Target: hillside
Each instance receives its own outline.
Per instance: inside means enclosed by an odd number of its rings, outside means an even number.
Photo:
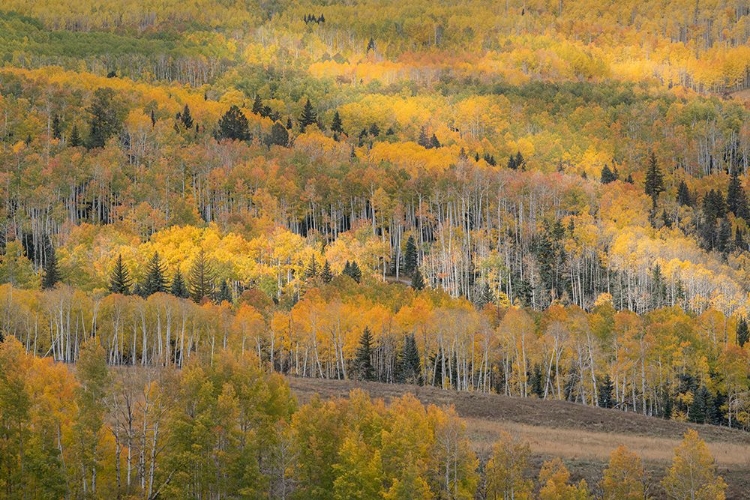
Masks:
[[[453,406],[467,424],[469,437],[474,448],[481,457],[487,457],[493,444],[503,430],[530,444],[538,468],[544,458],[559,456],[566,459],[575,480],[585,478],[590,485],[596,485],[601,479],[601,473],[613,450],[622,443],[638,453],[647,464],[651,494],[660,495],[658,482],[671,462],[675,448],[688,428],[697,429],[701,437],[707,441],[718,465],[718,470],[728,483],[727,498],[732,499],[746,498],[750,482],[750,433],[719,427],[681,423],[632,413],[584,406],[566,402],[507,397],[503,395],[446,391],[430,387],[396,385],[367,382],[332,380],[316,380],[288,377],[287,381],[300,402],[308,402],[315,394],[323,398],[346,398],[352,389],[362,389],[374,397],[388,401],[412,392],[423,404],[433,404],[441,407]]]

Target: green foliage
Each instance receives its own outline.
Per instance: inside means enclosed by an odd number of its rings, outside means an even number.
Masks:
[[[186,283],[181,271],[179,267],[178,267],[172,279],[170,287],[170,293],[176,297],[182,298],[186,298],[191,297]]]
[[[104,147],[108,139],[118,133],[122,126],[122,110],[114,103],[115,93],[111,88],[99,88],[94,91],[91,103],[87,110],[90,115],[89,126],[89,135],[85,145],[89,148],[100,148]]]
[[[317,123],[317,114],[313,108],[311,104],[309,97],[305,104],[301,115],[299,119],[300,132],[304,133],[307,127]]]
[[[736,335],[737,341],[737,345],[743,347],[750,339],[750,329],[748,326],[747,320],[743,317],[738,320]]]
[[[228,111],[222,116],[218,123],[217,140],[227,139],[232,140],[247,141],[251,139],[248,120],[238,106],[232,105]]]
[[[412,277],[411,284],[412,288],[416,290],[423,290],[426,285],[423,277],[418,267],[414,272]]]
[[[197,303],[201,303],[205,297],[211,297],[213,292],[215,275],[213,267],[204,250],[201,249],[193,263],[189,275],[189,287],[190,297]]]
[[[147,297],[155,293],[167,293],[167,288],[166,267],[160,257],[158,252],[155,251],[146,269],[146,275],[143,283],[141,286],[141,295]]]
[[[656,204],[659,194],[665,190],[663,174],[658,166],[658,165],[655,153],[651,150],[649,157],[648,164],[646,169],[645,186],[644,184],[645,193],[652,198],[653,206],[656,207]]]
[[[369,327],[365,327],[361,336],[360,337],[354,361],[355,368],[359,379],[369,381],[375,380],[375,370],[372,362],[374,346],[373,345],[373,337]]]
[[[61,275],[57,261],[56,250],[49,246],[47,253],[43,272],[42,285],[42,289],[53,289],[61,279]]]
[[[112,293],[116,293],[126,295],[130,293],[130,287],[132,283],[129,273],[122,260],[122,255],[119,253],[115,266],[110,275],[109,286],[109,291]]]
[[[407,240],[406,247],[404,253],[404,275],[411,276],[417,268],[418,264],[418,255],[416,243],[412,234]]]

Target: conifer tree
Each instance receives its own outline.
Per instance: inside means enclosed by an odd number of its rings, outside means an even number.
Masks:
[[[412,234],[407,240],[404,256],[404,275],[411,276],[413,272],[417,269],[418,263],[418,255],[416,243]]]
[[[57,113],[53,117],[51,130],[53,138],[59,140],[62,138],[62,125],[60,117]]]
[[[308,98],[305,105],[299,120],[300,128],[300,132],[304,133],[308,125],[312,125],[317,123],[317,115],[313,108],[309,99]]]
[[[170,292],[173,296],[181,298],[189,298],[189,291],[186,284],[180,268],[178,267],[172,280],[170,288]]]
[[[415,338],[413,334],[405,336],[404,345],[400,357],[400,369],[399,378],[401,382],[412,384],[422,384],[421,369],[421,364],[420,357]]]
[[[71,133],[70,137],[68,140],[68,147],[78,147],[82,146],[82,139],[79,132],[77,124],[74,124]]]
[[[332,121],[331,126],[331,131],[339,134],[344,133],[343,125],[338,111],[335,111]]]
[[[56,257],[55,249],[50,246],[47,253],[47,257],[44,268],[44,275],[42,281],[42,289],[52,289],[60,281],[61,277]]]
[[[677,197],[677,201],[680,205],[685,206],[692,206],[693,202],[691,194],[684,180],[682,180],[678,187]]]
[[[180,116],[180,119],[185,129],[192,129],[194,123],[191,114],[188,104],[185,104],[184,108]]]
[[[526,161],[520,151],[518,151],[516,155],[515,160],[516,168],[518,169],[525,170]],[[494,157],[493,160],[494,162]]]
[[[259,115],[262,113],[263,109],[263,104],[261,98],[259,94],[256,94],[252,107],[251,112],[254,114]]]
[[[750,329],[748,326],[747,320],[743,317],[741,317],[737,325],[736,338],[737,336],[737,345],[743,348],[750,338]]]
[[[334,276],[331,270],[329,262],[326,259],[323,268],[321,272],[321,278],[323,282],[323,283],[327,284],[331,282]]]
[[[214,273],[211,265],[207,258],[203,249],[201,249],[192,266],[189,275],[189,287],[190,296],[195,303],[199,303],[206,297],[211,297],[213,288]]]
[[[599,387],[598,396],[598,406],[602,408],[614,408],[614,387],[613,382],[609,374],[607,373]]]
[[[514,155],[510,155],[508,160],[507,167],[508,169],[515,170],[517,169],[517,166],[516,161]]]
[[[601,172],[601,184],[608,184],[617,180],[617,178],[613,171],[605,164]]]
[[[226,280],[222,280],[220,285],[219,290],[216,296],[216,303],[220,304],[225,301],[231,304],[232,302],[232,294],[230,289]]]
[[[157,292],[166,293],[167,290],[166,268],[159,255],[156,251],[150,261],[147,268],[146,277],[142,287],[142,293],[145,298]]]
[[[652,198],[653,207],[656,207],[657,199],[660,193],[665,189],[664,184],[663,175],[658,166],[656,157],[654,152],[651,151],[646,173],[645,186],[645,193]]]
[[[414,273],[412,278],[411,285],[415,290],[423,290],[426,285],[423,277],[419,269],[417,268]]]
[[[726,202],[728,211],[732,212],[736,216],[747,220],[749,218],[748,199],[739,179],[738,171],[736,169],[732,174],[729,184],[727,193]]]
[[[435,134],[433,133],[431,138],[430,139],[430,148],[440,148],[441,146],[441,144]]]
[[[121,127],[121,123],[117,110],[112,102],[115,94],[111,88],[99,88],[94,91],[93,98],[91,104],[87,110],[91,116],[89,123],[90,127],[90,131],[87,143],[88,149],[104,147],[108,139],[118,133]]]
[[[316,260],[314,256],[312,256],[308,265],[305,270],[305,279],[315,279],[318,275],[318,271],[317,264]]]
[[[238,106],[232,105],[228,111],[222,116],[218,124],[217,139],[219,140],[224,139],[246,141],[251,139],[248,120]]]
[[[273,125],[271,131],[270,140],[270,144],[285,147],[289,146],[289,134],[286,128],[282,124],[277,121]]]
[[[373,347],[373,338],[369,327],[365,327],[359,341],[359,345],[356,352],[355,363],[356,370],[361,380],[371,381],[375,379],[375,370],[372,363]]]
[[[120,253],[116,262],[115,267],[110,275],[109,286],[109,291],[112,293],[116,293],[126,295],[130,293],[130,287],[132,283],[129,273],[122,260],[122,256]]]

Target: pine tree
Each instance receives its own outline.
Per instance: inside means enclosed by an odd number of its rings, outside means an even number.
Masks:
[[[682,180],[678,186],[677,201],[680,205],[685,206],[692,206],[693,202],[691,194],[684,180]]]
[[[617,178],[611,169],[605,164],[601,172],[601,184],[608,184],[617,180]]]
[[[79,132],[78,128],[76,124],[74,124],[71,133],[68,143],[69,147],[78,147],[82,146],[82,139]]]
[[[737,339],[737,345],[743,348],[750,338],[750,329],[746,320],[744,317],[743,317],[738,320],[736,335]]]
[[[123,263],[121,254],[119,254],[116,262],[115,267],[110,275],[109,286],[109,291],[112,293],[116,293],[126,295],[130,293],[130,286],[132,282],[127,269]]]
[[[62,138],[62,125],[60,117],[58,114],[54,114],[52,121],[52,126],[51,130],[53,138],[59,140]]]
[[[276,145],[284,147],[287,147],[289,143],[289,134],[286,128],[282,124],[277,121],[273,125],[271,130],[270,141],[270,145]]]
[[[517,168],[516,160],[515,159],[514,155],[510,155],[509,158],[507,165],[507,168],[512,170],[516,170]]]
[[[219,290],[216,296],[216,303],[220,304],[224,302],[232,303],[232,294],[230,289],[226,280],[222,280],[220,285]]]
[[[173,296],[181,298],[189,298],[189,291],[186,284],[180,268],[178,267],[172,280],[170,288],[170,292]]]
[[[434,133],[430,139],[430,148],[440,148],[441,146],[441,144]]]
[[[404,256],[404,275],[411,276],[413,272],[417,269],[418,263],[418,255],[416,243],[412,234],[407,240]]]
[[[338,111],[335,111],[332,121],[331,126],[331,131],[335,133],[340,133],[338,134],[344,133],[343,125]]]
[[[743,251],[747,250],[747,246],[743,235],[743,231],[738,227],[735,232],[734,246],[737,251]]]
[[[180,118],[184,128],[188,130],[192,129],[194,123],[191,114],[188,104],[185,105]]]
[[[333,279],[333,274],[331,270],[329,262],[326,259],[323,268],[321,272],[321,277],[322,281],[326,284],[330,283]]]
[[[156,118],[154,109],[152,109],[150,113],[150,119],[152,124],[152,128],[154,128],[156,124]]]
[[[604,408],[614,408],[614,386],[609,374],[606,374],[604,379],[599,386],[598,397],[598,403],[599,407]]]
[[[304,276],[306,280],[313,279],[318,276],[318,271],[317,264],[316,260],[314,256],[312,256],[308,265],[305,270]]]
[[[217,139],[219,140],[224,139],[246,141],[251,139],[251,135],[249,129],[249,122],[238,106],[232,105],[228,111],[221,117],[218,124]]]
[[[430,148],[430,142],[425,129],[424,127],[421,127],[419,137],[417,142],[421,146],[428,149]]]
[[[525,170],[526,162],[520,151],[518,151],[515,158],[516,168],[518,169]]]
[[[200,303],[204,298],[212,295],[214,275],[212,267],[205,254],[205,250],[201,249],[192,266],[189,275],[189,287],[190,296],[196,303]]]
[[[411,283],[412,288],[416,290],[423,290],[426,285],[423,277],[419,269],[417,268],[414,273]]]
[[[380,129],[376,123],[372,123],[368,131],[371,136],[375,137],[379,136],[380,132]]]
[[[712,396],[705,386],[701,386],[695,393],[693,396],[693,401],[689,409],[688,418],[690,422],[699,423],[710,423],[713,419],[713,408],[714,408]]]
[[[400,358],[400,371],[399,378],[402,382],[412,384],[422,384],[421,369],[421,361],[414,334],[405,336],[403,349]]]
[[[91,104],[87,110],[91,114],[91,118],[89,122],[90,128],[90,133],[87,142],[87,147],[91,149],[104,147],[108,139],[118,133],[121,127],[121,122],[116,109],[112,102],[115,94],[113,89],[107,88],[100,88],[95,90]]]
[[[373,349],[373,337],[369,327],[365,327],[359,341],[359,345],[356,352],[355,365],[360,380],[370,381],[375,380],[375,370],[372,363]]]
[[[738,171],[735,170],[730,179],[726,199],[727,209],[736,216],[747,220],[749,218],[748,199],[739,179]]]
[[[263,104],[261,98],[259,94],[256,94],[251,111],[253,114],[260,115],[262,112],[263,108]]]
[[[352,278],[355,282],[360,283],[361,277],[361,271],[356,261],[351,262],[347,261],[343,270],[343,274],[348,276]]]
[[[652,198],[653,206],[656,207],[657,199],[659,194],[664,191],[664,184],[663,175],[658,166],[656,157],[654,152],[651,150],[646,174],[645,187],[645,193]]]
[[[162,262],[158,252],[155,252],[147,267],[145,280],[142,287],[142,293],[145,298],[157,292],[166,293],[167,291],[167,284],[165,264]]]
[[[308,98],[305,105],[299,120],[300,128],[300,132],[304,133],[308,125],[312,125],[317,123],[317,115],[313,108],[309,99]]]
[[[475,303],[478,309],[482,309],[488,304],[494,303],[494,296],[492,291],[488,282],[485,281],[482,285],[478,294],[476,298]]]
[[[42,289],[52,289],[60,281],[61,277],[56,257],[55,249],[50,246],[47,253],[47,259],[44,268],[44,275],[42,281]]]

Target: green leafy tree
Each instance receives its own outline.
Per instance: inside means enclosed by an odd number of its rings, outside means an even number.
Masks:
[[[251,135],[249,129],[249,122],[238,106],[232,105],[228,111],[221,117],[218,124],[217,139],[220,140],[224,139],[233,140],[246,141],[251,139]]]
[[[130,287],[132,283],[129,273],[123,262],[121,253],[119,254],[115,266],[110,275],[109,284],[109,291],[112,293],[116,293],[126,295],[130,293]]]

